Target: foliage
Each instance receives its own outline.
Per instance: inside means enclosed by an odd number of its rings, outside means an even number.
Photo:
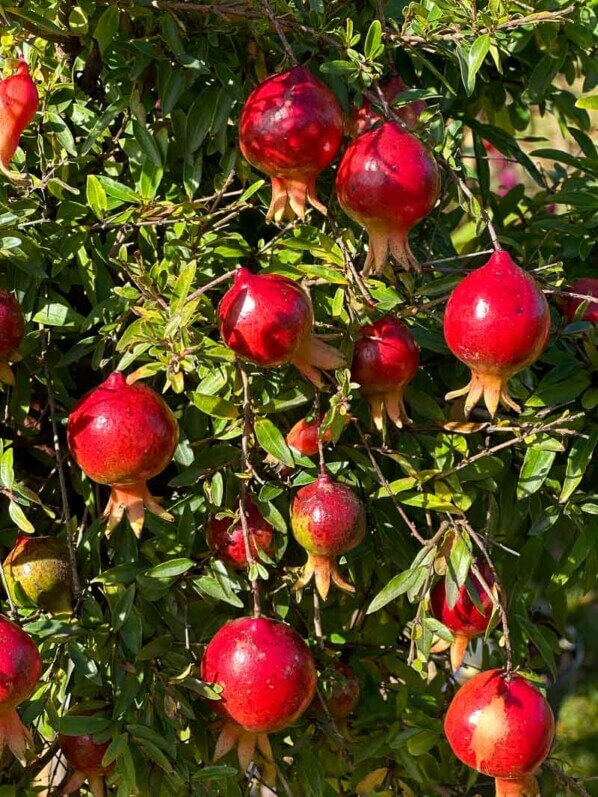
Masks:
[[[452,526],[460,532],[447,572],[453,588],[463,583],[477,549],[473,530],[486,542],[507,595],[514,664],[554,679],[559,665],[559,638],[567,632],[567,593],[595,587],[597,498],[589,493],[596,431],[596,330],[580,320],[566,326],[553,300],[551,343],[537,364],[511,380],[512,394],[524,407],[520,416],[502,412],[493,423],[478,409],[470,426],[453,428],[444,393],[465,383],[465,369],[449,354],[442,335],[442,305],[463,275],[486,260],[489,217],[501,242],[554,299],[573,277],[590,273],[595,260],[598,158],[590,127],[598,78],[595,3],[537,0],[531,5],[505,0],[461,4],[456,0],[256,3],[231,0],[207,4],[119,0],[1,1],[3,59],[23,51],[41,93],[41,108],[13,165],[31,178],[29,188],[0,184],[0,285],[15,292],[27,316],[27,332],[13,390],[4,392],[0,540],[8,551],[19,529],[74,537],[82,595],[76,616],[64,620],[21,609],[22,624],[41,646],[45,665],[43,682],[22,711],[43,756],[56,732],[93,731],[110,745],[115,795],[244,795],[249,788],[233,757],[213,764],[212,689],[197,677],[202,648],[225,620],[251,610],[251,581],[209,556],[203,532],[208,513],[234,507],[243,469],[243,385],[237,365],[217,333],[215,313],[228,281],[216,280],[242,264],[302,281],[311,291],[318,327],[349,355],[358,328],[372,313],[350,267],[365,261],[363,233],[337,208],[331,168],[319,178],[319,195],[331,212],[278,228],[264,223],[270,188],[239,154],[236,125],[244,98],[266,74],[291,66],[279,35],[282,31],[295,55],[332,88],[346,112],[394,68],[411,87],[395,104],[425,98],[428,107],[416,131],[434,150],[444,172],[441,202],[412,235],[412,246],[425,270],[367,280],[376,308],[407,319],[421,349],[422,365],[406,396],[414,425],[381,438],[371,429],[367,406],[346,372],[339,372],[320,398],[338,442],[325,450],[329,472],[356,488],[368,505],[369,535],[346,559],[356,595],[332,594],[320,609],[326,654],[316,642],[311,587],[298,598],[290,589],[305,555],[289,537],[289,501],[295,488],[315,478],[317,462],[294,455],[282,439],[295,421],[313,412],[314,391],[291,366],[267,371],[247,364],[254,423],[250,438],[250,491],[279,534],[276,563],[259,563],[249,575],[259,580],[264,611],[292,623],[312,645],[324,685],[330,677],[330,654],[342,655],[360,679],[362,692],[349,739],[340,742],[327,717],[309,712],[290,732],[272,738],[287,792],[296,795],[373,794],[475,794],[475,774],[458,765],[442,735],[442,716],[452,689],[445,656],[430,653],[434,634],[448,635],[429,615],[427,595],[444,551],[438,530]],[[175,517],[173,525],[149,515],[141,542],[123,522],[108,543],[100,517],[106,492],[84,478],[67,456],[63,424],[76,399],[116,368],[135,373],[163,391],[181,426],[175,461],[152,485]],[[9,762],[0,778],[15,794],[30,795],[38,767]],[[503,192],[483,141],[516,165],[517,184]],[[61,718],[67,706],[85,700],[105,701],[107,716]],[[504,633],[498,628],[484,650],[484,664],[504,662]],[[546,773],[546,794],[567,793]],[[267,453],[285,465],[281,470],[263,461]],[[344,427],[339,417],[348,411],[358,420]],[[422,548],[412,531],[433,543]]]

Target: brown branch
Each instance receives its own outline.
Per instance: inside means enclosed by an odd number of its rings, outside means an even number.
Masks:
[[[262,0],[263,7],[265,8],[267,15],[279,38],[285,53],[287,57],[293,66],[298,66],[298,61],[287,39],[280,21],[276,16],[270,3],[269,0]]]
[[[570,776],[553,764],[547,761],[545,761],[541,766],[548,771],[564,785],[583,797],[591,797],[590,793],[585,788],[580,782],[580,781]]]
[[[236,273],[237,269],[235,268],[218,277],[217,277],[207,284],[198,289],[188,296],[184,303],[188,303],[198,298],[205,293],[220,284],[230,279]]]
[[[247,482],[253,472],[250,462],[249,442],[253,432],[253,414],[252,410],[248,376],[244,366],[238,361],[237,366],[241,378],[243,389],[243,417],[244,421],[241,451],[241,481],[239,495],[239,509],[249,573],[256,563],[251,547],[250,535],[247,518],[246,504],[247,498]],[[254,577],[251,582],[253,601],[253,616],[258,619],[261,614],[261,603],[259,583]]]

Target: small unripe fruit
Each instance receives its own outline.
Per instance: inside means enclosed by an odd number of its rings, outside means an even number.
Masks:
[[[72,611],[72,575],[67,546],[52,537],[31,537],[20,534],[14,547],[5,559],[3,566],[8,588],[14,603],[20,606],[20,595],[24,594],[29,604],[53,613],[65,613]]]
[[[234,520],[229,517],[217,518],[212,516],[208,523],[206,534],[208,544],[218,558],[234,569],[242,569],[247,567],[248,562],[242,522],[240,518]],[[251,551],[255,560],[259,561],[258,548],[272,558],[275,552],[274,528],[262,517],[260,512],[251,499],[247,498],[245,508]]]

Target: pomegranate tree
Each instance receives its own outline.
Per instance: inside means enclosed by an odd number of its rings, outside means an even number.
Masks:
[[[66,545],[51,537],[31,537],[21,534],[17,539],[15,545],[4,561],[3,567],[8,589],[15,604],[20,606],[22,594],[29,604],[53,613],[71,612],[73,599],[72,590],[72,575],[69,560],[69,554]]]
[[[273,274],[252,274],[247,268],[241,268],[235,273],[234,284],[224,296],[218,310],[220,330],[225,343],[239,356],[261,366],[272,367],[291,362],[308,378],[317,385],[321,385],[322,379],[319,369],[335,369],[343,367],[345,361],[342,354],[313,333],[314,316],[310,297],[302,287],[288,278]]]
[[[226,720],[216,746],[216,761],[237,746],[240,764],[245,771],[251,762],[257,747],[267,761],[272,762],[274,757],[266,734],[282,730],[298,719],[312,701],[316,691],[316,669],[312,655],[307,645],[292,627],[281,622],[262,617],[258,618],[240,618],[227,623],[215,635],[207,646],[201,664],[201,676],[203,680],[221,686],[220,701],[213,705]]]
[[[39,99],[37,89],[31,77],[28,65],[21,59],[14,74],[0,81],[0,167],[6,171],[19,144],[20,137],[25,128],[31,123],[37,111],[39,104]]]
[[[30,732],[23,724],[16,710],[18,706],[30,696],[40,679],[42,668],[42,661],[37,647],[31,638],[17,625],[0,616],[0,753],[6,745],[23,764],[25,762],[27,750],[34,748]]]
[[[476,574],[471,572],[469,578],[469,585],[464,584],[458,591],[457,597],[453,607],[449,604],[446,592],[446,583],[444,578],[437,583],[431,592],[431,609],[434,616],[453,633],[454,641],[451,646],[451,663],[453,671],[457,670],[461,665],[466,650],[472,638],[485,633],[491,620],[493,605],[493,600]],[[477,559],[476,564],[482,577],[491,591],[495,582],[492,572],[485,559]],[[469,595],[468,586],[475,594],[477,598],[477,604],[483,609],[482,613]]]
[[[235,569],[245,569],[248,564],[247,554],[242,523],[240,519],[233,520],[229,517],[217,518],[212,516],[208,523],[206,534],[208,544],[218,558]],[[250,549],[255,559],[259,560],[258,548],[263,551],[270,557],[274,556],[275,550],[274,529],[263,517],[251,499],[247,498],[245,502],[245,511],[249,535]]]
[[[372,109],[372,105],[368,97],[364,97],[361,107],[355,110],[347,126],[347,132],[352,138],[365,133],[381,120],[381,116]],[[410,130],[414,129],[417,125],[421,114],[427,106],[423,100],[417,100],[392,110]],[[407,85],[400,76],[396,75],[380,84],[380,89],[387,103],[392,104],[396,97],[409,89]]]
[[[444,333],[447,344],[453,353],[471,369],[471,380],[467,386],[446,395],[447,400],[465,395],[464,413],[466,417],[482,397],[491,416],[495,415],[499,402],[520,413],[520,408],[509,395],[507,383],[513,375],[535,362],[545,349],[550,331],[550,316],[546,299],[531,276],[516,265],[506,251],[501,250],[494,253],[485,265],[477,269],[460,282],[449,297],[444,317]]]
[[[409,247],[408,233],[415,224],[429,215],[439,196],[440,178],[436,162],[424,145],[396,122],[385,122],[381,126],[358,137],[347,147],[339,165],[336,182],[339,202],[348,216],[365,228],[369,236],[369,248],[364,270],[367,275],[372,270],[377,274],[381,274],[390,252],[402,268],[419,270],[419,266]]]
[[[584,277],[573,281],[570,286],[570,292],[582,296],[588,296],[598,298],[598,278]],[[576,312],[578,308],[585,300],[578,297],[559,297],[559,308],[562,314],[571,322],[575,319]],[[593,323],[598,323],[598,301],[594,302],[589,302],[580,320]]]
[[[106,797],[105,777],[113,771],[115,765],[104,766],[102,762],[109,745],[109,741],[101,743],[95,742],[92,734],[73,735],[59,734],[58,740],[61,751],[74,771],[62,790],[62,794],[67,795],[78,791],[84,783],[88,782],[89,789],[94,797]],[[92,715],[94,711],[83,711],[73,710],[70,714],[81,715]]]
[[[317,199],[315,183],[317,175],[330,164],[339,150],[343,133],[342,111],[333,93],[304,67],[297,66],[283,73],[272,76],[258,86],[250,95],[245,103],[241,114],[239,144],[244,157],[254,166],[272,178],[272,197],[267,219],[281,220],[284,216],[304,218],[306,201],[325,214],[327,209]]]
[[[351,374],[352,381],[357,382],[370,405],[373,420],[378,429],[382,429],[384,413],[399,427],[409,421],[404,405],[403,395],[405,387],[413,378],[419,365],[419,352],[411,332],[397,318],[387,315],[377,321],[360,328],[360,337],[355,343]]]
[[[495,778],[496,797],[539,797],[540,792],[534,774],[548,755],[554,735],[555,724],[553,714],[547,700],[525,678],[496,669],[477,674],[459,690],[450,705],[444,723],[445,734],[454,753],[466,765],[488,776]]]
[[[136,535],[141,536],[145,508],[167,520],[172,520],[172,516],[165,511],[150,493],[146,481],[159,473],[171,462],[178,440],[178,427],[176,419],[163,399],[150,387],[138,383],[129,385],[121,372],[114,372],[100,385],[85,395],[75,406],[69,416],[67,430],[68,444],[73,458],[91,480],[111,486],[111,496],[103,516],[108,518],[107,530],[109,535],[122,518],[125,512]]]
[[[351,488],[334,480],[326,473],[321,473],[316,480],[298,491],[291,506],[291,523],[293,533],[297,541],[308,553],[308,560],[294,588],[301,589],[314,577],[318,592],[325,599],[329,592],[331,580],[341,589],[354,593],[354,588],[342,578],[335,558],[352,550],[360,544],[364,538],[366,529],[366,512],[362,502]]]
[[[17,350],[24,336],[25,325],[24,317],[20,305],[11,293],[0,289],[0,381],[14,386],[14,376],[8,364],[9,360],[15,359]]]

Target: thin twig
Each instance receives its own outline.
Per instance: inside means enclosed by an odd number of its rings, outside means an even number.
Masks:
[[[317,431],[317,441],[319,458],[320,474],[325,476],[327,472],[324,451],[324,444],[322,439],[321,426],[321,415],[320,392],[316,387],[314,401],[316,417]]]
[[[57,470],[62,504],[62,519],[66,525],[69,560],[72,574],[73,596],[77,606],[81,591],[76,558],[75,543],[71,521],[71,515],[69,503],[58,426],[56,418],[57,413],[50,369],[48,361],[48,350],[50,338],[50,333],[41,324],[41,353],[43,364],[49,408]]]
[[[578,780],[568,775],[552,763],[545,761],[541,766],[548,771],[562,783],[575,792],[583,797],[591,797],[590,793],[585,788]]]
[[[247,503],[247,481],[251,477],[252,469],[249,458],[249,442],[253,432],[253,417],[248,377],[245,368],[240,362],[236,364],[241,377],[243,389],[243,416],[244,420],[241,453],[241,482],[239,494],[239,509],[249,573],[256,564],[252,549],[246,509]],[[258,619],[261,614],[261,603],[259,581],[254,578],[251,582],[253,601],[253,616]]]
[[[195,291],[186,298],[185,303],[188,303],[198,298],[208,291],[220,284],[230,279],[234,276],[238,269],[233,269],[217,277],[210,282]]]
[[[262,0],[262,3],[271,22],[278,36],[287,57],[294,67],[298,65],[298,61],[287,39],[282,26],[279,20],[276,16],[269,1],[267,0]]]

